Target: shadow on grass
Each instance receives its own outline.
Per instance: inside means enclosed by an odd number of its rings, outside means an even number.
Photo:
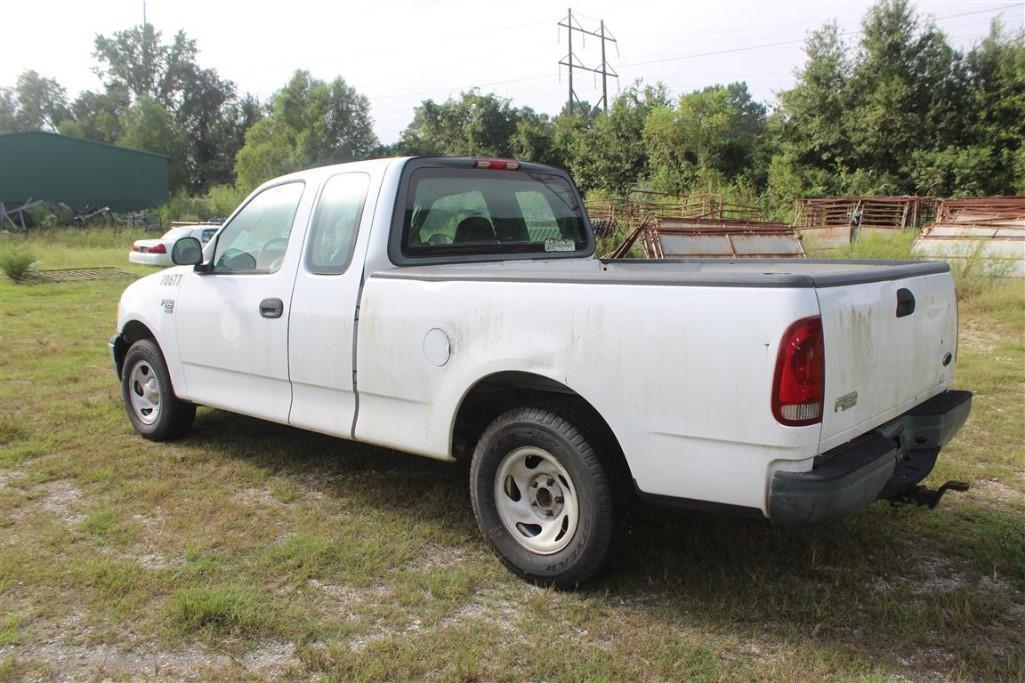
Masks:
[[[640,505],[633,511],[628,528],[614,549],[607,575],[578,593],[586,601],[656,617],[666,623],[695,623],[724,633],[787,642],[815,641],[816,646],[856,653],[869,661],[892,664],[897,660],[919,668],[998,676],[1025,669],[1025,655],[1018,640],[1025,603],[1019,558],[1025,558],[1025,541],[1020,520],[1003,513],[996,524],[971,525],[971,502],[947,501],[936,511],[893,508],[879,502],[835,525],[803,530],[777,530],[764,521]],[[468,463],[449,464],[215,411],[202,413],[187,444],[213,454],[241,459],[328,496],[345,496],[366,509],[444,524],[479,549],[484,549],[473,518],[468,491]]]

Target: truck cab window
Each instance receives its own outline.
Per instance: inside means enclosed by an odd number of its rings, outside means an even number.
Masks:
[[[408,258],[522,254],[536,253],[543,256],[563,256],[584,251],[588,247],[586,227],[582,209],[570,184],[558,175],[533,171],[510,171],[449,168],[423,168],[411,174],[402,234],[402,255]]]
[[[348,173],[334,176],[326,181],[316,211],[309,240],[306,263],[309,271],[318,274],[339,274],[345,272],[351,260],[370,181],[369,176],[363,173]]]
[[[293,221],[304,187],[302,182],[293,182],[271,187],[263,191],[246,204],[223,230],[217,242],[214,258],[214,272],[225,273],[272,273],[279,269],[284,258]]]

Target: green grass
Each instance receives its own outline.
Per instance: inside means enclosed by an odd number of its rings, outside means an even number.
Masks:
[[[263,598],[259,594],[241,587],[222,588],[193,588],[184,590],[176,594],[171,601],[169,609],[169,619],[182,635],[199,631],[211,631],[216,634],[257,636],[272,625],[272,620],[266,609]]]
[[[105,352],[122,283],[109,281],[25,286],[0,281],[0,678],[143,678],[158,669],[164,677],[362,680],[1022,680],[1025,676],[1025,293],[1020,283],[989,288],[962,300],[958,384],[976,392],[973,417],[941,457],[931,483],[959,477],[974,484],[969,493],[950,496],[933,512],[875,505],[831,527],[783,532],[758,521],[645,507],[637,513],[606,577],[576,594],[530,588],[507,573],[480,541],[470,508],[465,464],[449,465],[201,408],[191,437],[174,444],[150,444],[131,432]],[[73,265],[125,265],[129,235],[53,231],[44,237],[0,237],[0,247],[27,241],[45,269]]]

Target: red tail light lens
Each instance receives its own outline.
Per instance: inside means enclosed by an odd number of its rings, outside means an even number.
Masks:
[[[153,246],[148,249],[148,253],[167,254],[165,244],[159,243]]]
[[[816,316],[797,321],[788,328],[782,337],[777,358],[772,395],[772,409],[775,419],[782,424],[790,426],[803,426],[821,422],[824,397],[824,347],[821,318]]]
[[[132,246],[132,251],[137,252],[139,251],[139,246],[134,244]]]
[[[518,170],[520,166],[519,161],[498,159],[483,158],[481,159],[475,159],[474,164],[476,168],[503,170]]]

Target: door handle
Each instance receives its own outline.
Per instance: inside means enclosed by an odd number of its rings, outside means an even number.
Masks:
[[[909,289],[901,288],[897,292],[897,297],[896,318],[904,317],[912,314],[915,310],[915,299],[913,294]]]
[[[281,299],[275,298],[267,298],[260,302],[259,306],[260,316],[267,318],[280,318],[283,313],[283,303]]]

